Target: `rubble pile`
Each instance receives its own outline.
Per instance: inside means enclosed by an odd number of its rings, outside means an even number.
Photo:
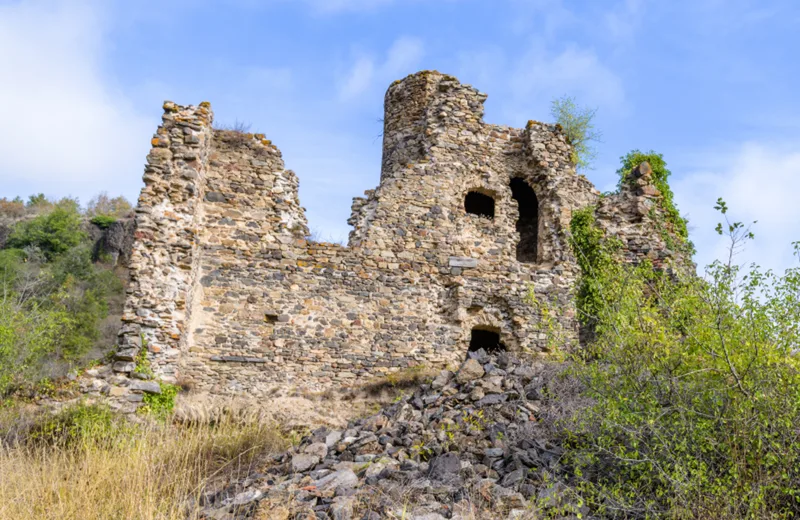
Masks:
[[[375,415],[351,422],[345,430],[316,429],[292,450],[277,457],[264,474],[250,476],[245,483],[207,497],[208,518],[229,520],[241,518],[366,519],[398,518],[427,520],[484,518],[534,518],[533,510],[564,505],[568,498],[567,488],[563,482],[562,448],[547,440],[537,421],[545,405],[543,364],[523,363],[504,351],[492,356],[481,350],[472,353],[456,372],[444,370],[428,384],[424,384]],[[492,512],[490,517],[477,512],[482,507]]]

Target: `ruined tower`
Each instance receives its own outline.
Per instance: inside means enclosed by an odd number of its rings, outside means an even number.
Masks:
[[[469,348],[505,348],[532,355],[547,348],[539,301],[548,304],[567,345],[578,340],[573,294],[578,273],[566,236],[573,210],[597,203],[598,193],[587,179],[577,174],[570,160],[571,148],[558,126],[530,121],[524,130],[483,123],[484,94],[447,75],[426,70],[391,84],[386,94],[380,186],[353,200],[349,246],[311,242],[298,194],[298,178],[283,165],[279,150],[262,135],[212,129],[209,105],[183,107],[166,102],[162,125],[154,137],[137,210],[137,225],[129,289],[115,371],[126,373],[134,369],[136,356],[144,348],[158,376],[168,381],[180,377],[204,391],[265,396],[276,386],[289,384],[316,389],[358,381],[415,364],[444,365],[462,360]],[[621,222],[617,234],[639,225],[635,244],[648,243],[647,251],[661,247],[637,211],[647,204],[648,194],[623,193],[626,204],[616,209],[614,199],[603,202],[609,222]]]

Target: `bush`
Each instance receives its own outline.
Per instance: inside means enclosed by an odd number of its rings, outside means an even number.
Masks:
[[[81,222],[79,212],[63,207],[57,207],[50,212],[36,217],[28,221],[19,222],[15,227],[8,240],[6,247],[23,249],[32,247],[37,248],[43,252],[47,259],[51,260],[70,249],[80,244],[86,237],[81,228]]]
[[[39,304],[28,308],[18,305],[9,298],[0,299],[0,397],[7,393],[17,382],[35,379],[42,361],[48,354],[52,353],[63,337],[65,331],[72,323],[70,318],[63,310],[42,308]]]
[[[573,147],[571,159],[578,170],[590,169],[593,161],[596,157],[596,151],[590,143],[601,140],[601,133],[595,129],[594,120],[597,110],[579,106],[573,97],[563,96],[565,97],[554,99],[551,103],[551,114],[555,119],[557,124],[561,126],[569,142]]]
[[[575,356],[573,373],[583,384],[592,403],[566,423],[567,459],[575,472],[575,488],[598,515],[621,518],[783,518],[800,514],[800,363],[795,350],[800,342],[800,268],[789,269],[782,277],[756,268],[741,270],[730,257],[707,267],[704,279],[690,276],[674,279],[646,264],[634,266],[603,260],[593,263],[592,286],[600,297],[593,299],[595,337],[587,355]],[[717,229],[730,237],[732,252],[753,236],[743,225],[727,221]],[[727,211],[723,202],[717,209]]]
[[[175,399],[178,392],[178,387],[170,384],[159,382],[161,394],[145,394],[143,399],[144,405],[140,409],[142,413],[146,413],[152,415],[160,420],[166,420],[171,416],[175,406]]]
[[[117,222],[118,218],[110,215],[97,215],[92,217],[90,221],[93,224],[101,228],[102,229],[106,229],[116,222]]]
[[[111,198],[107,192],[101,192],[90,200],[86,209],[86,214],[92,218],[92,222],[102,227],[104,227],[93,219],[100,217],[100,222],[108,222],[105,227],[117,219],[126,217],[132,212],[132,205],[122,196]],[[106,219],[115,219],[110,222]]]
[[[590,206],[574,212],[570,224],[571,239],[576,259],[582,273],[578,285],[576,305],[579,311],[578,318],[581,323],[593,327],[600,312],[604,305],[602,290],[602,273],[606,272],[614,260],[614,253],[617,248],[616,244],[605,239],[602,231],[596,224],[594,207]]]
[[[123,284],[113,271],[91,262],[91,245],[70,223],[76,214],[73,210],[56,207],[51,213],[41,215],[15,230],[17,241],[13,244],[27,249],[0,249],[0,290],[3,297],[0,303],[0,397],[19,386],[34,384],[39,377],[60,375],[80,361],[98,345],[101,324],[109,313],[109,300],[123,292]],[[63,245],[75,243],[75,239],[83,241],[64,250]],[[45,247],[50,254],[49,258],[39,253]]]
[[[21,218],[25,213],[25,206],[22,200],[18,197],[12,200],[9,200],[4,197],[0,199],[0,216],[3,216],[13,218]]]
[[[64,448],[83,448],[103,446],[108,446],[122,435],[130,433],[133,425],[114,415],[106,406],[95,404],[85,404],[81,403],[63,409],[54,415],[35,425],[28,434],[27,441],[31,444],[53,446]]]

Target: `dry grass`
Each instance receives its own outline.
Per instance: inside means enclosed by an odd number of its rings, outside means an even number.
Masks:
[[[179,426],[152,424],[112,429],[113,434],[82,436],[78,442],[23,441],[0,446],[0,519],[78,519],[83,520],[136,519],[181,520],[198,518],[200,498],[207,492],[251,471],[268,455],[286,448],[288,444],[274,424],[242,423],[229,421],[212,425]]]
[[[417,365],[389,373],[382,377],[376,378],[357,388],[353,395],[365,395],[371,397],[377,397],[388,394],[394,397],[402,394],[404,390],[413,389],[417,388],[421,384],[429,383],[435,376],[438,371],[424,365]]]

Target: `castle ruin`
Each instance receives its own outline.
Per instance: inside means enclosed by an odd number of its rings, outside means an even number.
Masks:
[[[163,122],[153,138],[136,213],[135,240],[130,268],[131,277],[114,371],[133,372],[138,354],[144,349],[157,376],[167,381],[186,380],[201,391],[267,396],[274,387],[289,385],[319,390],[333,386],[358,384],[368,378],[413,365],[440,366],[461,362],[470,348],[501,348],[533,354],[547,350],[547,336],[536,301],[546,302],[568,344],[577,345],[579,329],[573,297],[579,271],[568,242],[569,223],[574,210],[595,204],[599,225],[622,242],[627,260],[649,258],[656,263],[668,263],[672,254],[653,217],[659,195],[645,172],[636,182],[605,198],[573,167],[570,145],[558,126],[531,121],[524,130],[483,123],[484,94],[448,75],[426,70],[391,84],[386,94],[380,186],[353,200],[348,246],[310,241],[305,214],[298,199],[298,177],[284,166],[280,151],[262,135],[213,129],[210,105],[186,106],[165,102]]]

